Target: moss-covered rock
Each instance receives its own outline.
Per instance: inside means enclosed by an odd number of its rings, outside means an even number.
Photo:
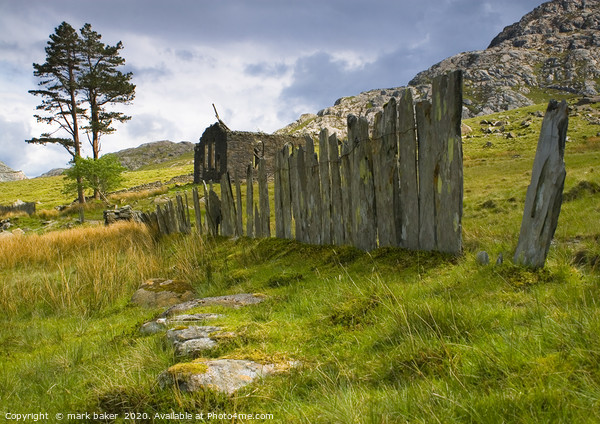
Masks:
[[[296,364],[277,365],[273,364],[262,364],[249,360],[220,358],[222,359],[197,359],[193,362],[176,364],[160,375],[158,379],[159,383],[162,388],[175,384],[181,391],[194,392],[209,389],[230,394],[251,383],[256,379],[272,374],[285,371]]]
[[[132,296],[132,303],[141,306],[149,308],[158,308],[169,307],[181,303],[195,299],[196,297],[193,287],[184,281],[180,280],[172,280],[156,278],[145,281]]]

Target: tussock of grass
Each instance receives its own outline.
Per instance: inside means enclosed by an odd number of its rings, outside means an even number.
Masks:
[[[3,283],[0,287],[1,292],[0,307],[10,315],[46,311],[76,311],[87,313],[109,306],[130,291],[157,270],[158,261],[145,253],[152,248],[153,241],[145,226],[129,223],[121,223],[108,227],[93,227],[51,232],[44,235],[33,234],[4,240],[0,244],[0,272],[3,276]]]

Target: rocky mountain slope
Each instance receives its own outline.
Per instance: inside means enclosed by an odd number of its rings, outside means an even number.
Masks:
[[[546,101],[551,97],[558,98],[596,95],[600,90],[600,0],[554,0],[542,4],[526,15],[518,22],[508,26],[494,38],[486,50],[461,53],[444,60],[415,76],[409,83],[415,98],[428,98],[431,80],[436,76],[458,68],[464,71],[464,101],[463,114],[465,118],[516,108]],[[374,115],[393,96],[397,97],[405,87],[371,90],[355,96],[338,99],[333,106],[322,110],[316,114],[304,114],[295,122],[281,129],[278,133],[307,133],[314,135],[324,128],[337,132],[339,137],[346,137],[346,116],[350,113],[366,115],[372,123]]]
[[[116,156],[124,167],[130,170],[136,170],[146,165],[157,164],[162,163],[187,153],[193,152],[194,147],[194,143],[183,141],[177,143],[165,140],[142,144],[138,147],[125,149],[111,154]]]
[[[21,171],[16,171],[12,169],[2,162],[0,160],[0,182],[14,181],[27,179],[26,175]]]

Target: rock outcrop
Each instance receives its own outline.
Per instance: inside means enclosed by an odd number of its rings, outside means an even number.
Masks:
[[[457,54],[442,61],[415,76],[408,85],[413,91],[413,98],[417,101],[430,95],[430,84],[434,77],[458,69],[463,71],[464,88],[463,95],[463,118],[472,117],[544,102],[555,96],[594,96],[600,92],[600,0],[554,0],[543,4],[524,16],[520,21],[508,26],[494,38],[487,49]],[[346,118],[349,114],[365,115],[372,125],[374,116],[392,96],[398,98],[406,87],[366,91],[357,95],[338,99],[333,106],[324,109],[315,114],[304,114],[295,122],[276,132],[281,133],[306,133],[316,137],[322,127],[337,133],[339,140],[347,137]]]
[[[161,308],[176,305],[182,302],[190,301],[196,297],[193,287],[184,281],[156,278],[145,281],[132,296],[132,303],[148,308]]]
[[[109,154],[115,155],[123,166],[130,170],[136,170],[145,165],[164,163],[165,162],[187,153],[193,153],[195,144],[190,142],[184,141],[176,143],[166,140],[146,143],[134,148],[130,148]],[[190,157],[190,163],[194,159]]]
[[[16,181],[21,180],[27,179],[27,176],[21,171],[16,171],[7,166],[7,165],[0,161],[0,182]]]
[[[422,95],[427,95],[431,79],[442,73],[457,69],[463,70],[465,104],[468,116],[490,113],[534,104],[552,95],[568,95],[587,96],[596,95],[600,89],[600,0],[555,0],[543,4],[524,16],[520,21],[507,27],[494,38],[486,50],[462,53],[446,59],[419,74],[408,83]]]

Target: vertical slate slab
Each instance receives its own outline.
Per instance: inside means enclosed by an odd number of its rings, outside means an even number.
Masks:
[[[224,237],[229,237],[233,235],[232,223],[230,219],[230,210],[231,206],[229,202],[229,199],[227,187],[228,186],[227,181],[228,174],[225,173],[221,175],[220,183],[221,191],[221,210],[222,214],[221,233]]]
[[[336,245],[342,245],[344,242],[344,227],[342,203],[341,178],[340,175],[340,161],[338,147],[338,141],[335,133],[328,138],[328,151],[331,175],[331,208],[332,230],[332,242]]]
[[[212,188],[212,183],[209,189],[203,180],[203,184],[205,196],[206,218],[208,233],[213,236],[218,236],[218,231],[219,225],[221,221],[221,205],[220,200]]]
[[[190,210],[188,200],[188,196],[186,192],[185,195],[185,204],[186,228],[186,233],[191,233],[191,229]]]
[[[260,215],[261,229],[262,237],[271,237],[270,226],[270,208],[268,190],[267,180],[266,161],[263,157],[259,161],[259,197]]]
[[[456,71],[434,78],[432,85],[432,133],[435,146],[438,150],[436,154],[437,162],[434,169],[434,195],[435,209],[436,251],[457,255],[461,253],[462,247],[463,174],[461,128],[462,102],[462,71]]]
[[[236,172],[235,178],[236,196],[236,232],[237,236],[243,236],[243,217],[242,200],[242,196],[240,179]]]
[[[553,99],[548,106],[543,120],[534,161],[530,185],[528,186],[518,244],[514,257],[516,263],[535,268],[543,267],[557,226],[562,200],[562,195],[566,173],[564,161],[564,153],[568,123],[568,106],[564,100],[560,104]]]
[[[400,247],[415,250],[419,250],[419,198],[417,164],[417,149],[416,126],[411,89],[405,89],[398,105],[398,122],[397,127],[399,151],[400,206]]]
[[[222,235],[229,237],[237,235],[236,232],[236,221],[237,221],[235,204],[230,179],[229,172],[225,172],[220,178],[222,202],[221,208],[222,218]]]
[[[253,168],[252,164],[248,164],[247,168],[246,179],[247,188],[246,205],[247,222],[246,223],[246,232],[248,237],[254,237],[254,220],[253,213],[254,209],[253,190],[253,179],[254,181],[253,172]]]
[[[375,117],[373,132],[373,170],[377,223],[378,238],[380,247],[393,246],[399,246],[397,224],[400,220],[399,190],[397,161],[398,153],[397,135],[396,131],[397,115],[396,101],[393,97],[384,107],[383,113],[379,112]]]
[[[278,151],[274,158],[275,163],[274,170],[274,192],[275,226],[275,233],[277,238],[284,238],[283,210],[282,198],[281,169],[280,155]]]
[[[211,183],[209,192],[210,202],[211,217],[213,218],[213,233],[215,236],[219,234],[219,229],[221,225],[222,221],[222,216],[221,201],[216,193],[213,189]]]
[[[176,218],[178,222],[179,233],[189,234],[191,231],[191,226],[189,216],[189,207],[188,203],[187,194],[185,194],[185,206],[183,200],[183,196],[180,194],[176,194]]]
[[[175,214],[173,201],[170,198],[169,200],[165,206],[166,210],[166,218],[169,234],[173,234],[177,232],[178,232],[178,228],[177,223],[175,219]]]
[[[352,150],[349,137],[349,139],[343,143],[340,161],[341,161],[341,186],[342,210],[344,233],[344,244],[353,245],[353,215],[351,185],[353,169],[352,166]]]
[[[295,230],[295,236],[296,240],[300,241],[303,239],[302,224],[300,198],[301,197],[300,190],[300,185],[298,175],[298,149],[292,148],[291,154],[288,160],[290,172],[290,188],[292,204],[292,208]]]
[[[260,215],[260,212],[256,203],[254,206],[254,220],[255,236],[256,238],[260,238],[264,237],[264,235],[262,231],[262,223]]]
[[[418,164],[419,186],[419,250],[423,250],[427,251],[434,250],[436,246],[435,215],[435,197],[436,183],[435,178],[437,159],[437,151],[432,134],[431,105],[428,101],[423,101],[416,104],[416,115],[418,143]]]
[[[347,126],[349,155],[350,173],[346,184],[349,200],[349,214],[351,226],[351,232],[352,236],[349,245],[358,246],[361,235],[358,233],[359,221],[358,215],[359,211],[359,205],[358,207],[360,186],[361,182],[357,159],[359,155],[358,150],[360,144],[359,117],[350,114],[347,118]]]
[[[354,238],[354,246],[360,249],[368,251],[377,248],[377,236],[374,187],[372,168],[372,160],[371,143],[369,139],[369,131],[367,117],[361,117],[356,120],[354,120],[349,117],[348,121],[349,125],[349,138],[351,133],[357,142],[353,153],[354,161],[354,171],[352,177],[353,210]],[[351,125],[354,128],[350,130]]]
[[[202,217],[199,198],[198,189],[197,187],[194,187],[192,191],[193,202],[196,221],[196,230],[199,235],[202,235],[203,231]]]
[[[308,229],[309,243],[314,244],[321,244],[321,197],[320,184],[319,165],[314,148],[314,142],[310,136],[305,136],[306,148],[305,160],[306,170],[306,206]]]
[[[305,152],[302,146],[298,146],[296,153],[298,186],[299,185],[298,193],[299,197],[300,221],[301,228],[300,235],[301,236],[300,241],[306,243],[310,242],[308,227],[307,195],[307,182],[306,171]]]
[[[159,232],[162,236],[163,235],[167,234],[168,229],[165,225],[163,216],[163,212],[159,204],[156,208],[157,221]]]
[[[205,181],[203,180],[202,180],[204,192],[205,204],[205,214],[207,230],[207,234],[210,235],[215,235],[213,232],[213,219],[211,215],[210,200],[209,192]]]
[[[290,185],[289,151],[288,145],[285,145],[280,152],[281,180],[281,185],[282,189],[281,193],[282,197],[281,201],[282,203],[282,215],[284,236],[287,240],[292,238],[292,201]]]
[[[319,135],[319,165],[321,193],[321,244],[327,245],[332,243],[332,236],[331,193],[330,170],[330,160],[328,151],[329,149],[329,134],[327,129],[322,129]]]

